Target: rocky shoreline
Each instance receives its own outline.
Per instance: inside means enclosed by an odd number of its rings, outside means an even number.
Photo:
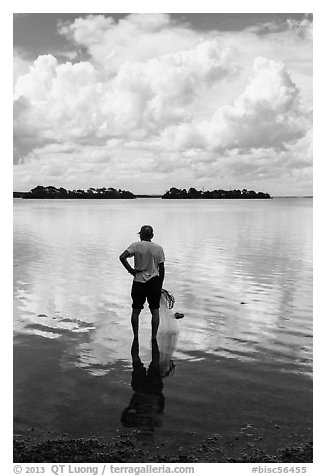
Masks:
[[[89,462],[134,463],[145,463],[149,462],[158,463],[254,463],[313,463],[313,447],[312,442],[298,443],[294,441],[289,445],[272,452],[267,450],[260,442],[249,442],[249,438],[244,438],[240,434],[226,439],[217,434],[213,435],[192,447],[176,446],[173,451],[169,450],[162,445],[152,441],[146,444],[139,439],[139,432],[135,429],[132,433],[122,434],[109,440],[97,437],[69,439],[65,438],[45,439],[41,441],[34,441],[29,437],[14,437],[13,451],[14,449],[13,462],[18,463],[78,462],[83,463]]]

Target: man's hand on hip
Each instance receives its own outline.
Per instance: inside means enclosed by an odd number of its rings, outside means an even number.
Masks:
[[[142,271],[138,269],[132,269],[128,272],[134,276],[138,273],[139,273]]]

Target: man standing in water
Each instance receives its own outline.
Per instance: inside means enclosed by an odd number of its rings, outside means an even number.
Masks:
[[[161,292],[165,271],[164,264],[165,258],[163,248],[151,241],[154,235],[153,229],[150,225],[143,225],[139,233],[140,241],[132,243],[120,256],[120,261],[129,273],[133,275],[134,277],[131,293],[132,299],[132,311],[131,320],[134,337],[138,340],[139,319],[139,315],[147,298],[152,317],[152,339],[156,339],[157,332],[159,325],[159,311]],[[134,256],[134,268],[132,268],[128,262],[128,258]]]

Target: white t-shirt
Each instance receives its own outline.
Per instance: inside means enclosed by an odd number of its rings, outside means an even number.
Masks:
[[[142,271],[138,273],[134,276],[134,281],[141,282],[146,282],[150,279],[154,277],[159,275],[158,265],[164,262],[165,258],[163,248],[159,245],[149,241],[141,240],[142,241],[135,242],[130,245],[127,250],[134,258],[134,267]]]

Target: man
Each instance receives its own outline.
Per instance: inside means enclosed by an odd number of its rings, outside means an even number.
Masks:
[[[153,228],[149,225],[143,225],[139,233],[140,241],[132,243],[120,256],[120,261],[129,273],[134,276],[131,294],[133,302],[132,305],[132,313],[131,320],[134,338],[138,339],[139,315],[147,298],[152,317],[152,340],[156,339],[159,322],[159,311],[161,292],[165,271],[164,264],[165,258],[163,248],[151,241],[154,235]],[[128,262],[128,258],[134,256],[134,268],[132,268]]]

